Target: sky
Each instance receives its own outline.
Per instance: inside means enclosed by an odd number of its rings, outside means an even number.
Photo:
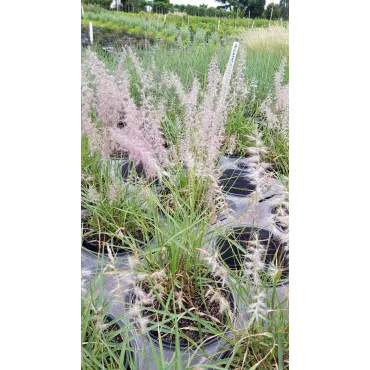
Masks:
[[[216,7],[222,5],[222,3],[218,2],[217,2],[214,0],[170,0],[170,3],[176,4],[180,4],[189,5],[187,4],[194,5],[198,5],[204,4],[208,5],[210,7]],[[279,3],[279,0],[266,0],[266,5],[271,2],[278,3]]]

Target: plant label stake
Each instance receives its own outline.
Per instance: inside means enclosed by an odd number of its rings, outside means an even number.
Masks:
[[[93,27],[92,22],[89,22],[89,29],[90,33],[89,31],[90,39],[90,43],[93,44]]]
[[[166,15],[168,14],[165,14],[164,18],[164,22],[166,22]]]
[[[220,20],[218,20],[218,31],[220,28]]]
[[[239,42],[233,42],[232,48],[229,59],[228,64],[225,71],[224,78],[222,84],[223,86],[230,84],[231,77],[238,50],[239,46]]]
[[[231,70],[232,71],[235,61],[239,46],[239,42],[233,42],[233,44],[227,67],[227,70]]]

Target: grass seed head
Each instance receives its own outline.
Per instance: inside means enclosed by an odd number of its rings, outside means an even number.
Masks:
[[[87,197],[89,201],[94,203],[100,200],[101,198],[101,196],[97,190],[93,187],[89,187],[88,190]]]
[[[264,292],[260,291],[256,290],[258,291],[252,296],[252,301],[253,302],[248,305],[247,312],[251,315],[249,321],[249,325],[253,325],[251,324],[255,323],[258,325],[261,321],[266,321],[267,319],[267,307],[265,301],[266,296]]]

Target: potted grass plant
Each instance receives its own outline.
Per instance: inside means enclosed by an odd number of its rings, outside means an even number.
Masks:
[[[207,209],[210,204],[210,220],[214,222],[220,209],[227,203],[222,201],[222,181],[219,181],[220,175],[217,167],[217,163],[222,145],[228,113],[232,107],[231,87],[230,82],[232,74],[232,66],[228,65],[223,75],[219,70],[217,56],[215,55],[209,64],[205,91],[201,91],[201,86],[198,79],[194,78],[190,90],[186,92],[178,75],[167,71],[163,72],[162,77],[163,85],[166,93],[176,96],[180,113],[176,118],[175,133],[171,139],[174,144],[170,154],[171,162],[175,164],[170,172],[171,178],[162,180],[168,183],[167,187],[172,188],[177,181],[177,188],[182,193],[193,192],[196,196],[190,200],[199,205],[200,210]],[[253,191],[253,184],[249,190]],[[173,203],[173,199],[168,200]]]
[[[221,259],[230,269],[242,274],[248,271],[247,266],[255,267],[258,265],[262,279],[269,281],[273,278],[278,277],[278,284],[284,284],[287,280],[289,276],[289,252],[287,249],[287,244],[269,231],[265,229],[258,229],[251,227],[234,227],[227,231],[224,236],[217,237],[216,248],[219,252]],[[255,262],[256,266],[253,265]]]
[[[263,368],[268,369],[277,368],[285,370],[289,368],[289,313],[288,309],[289,299],[286,282],[282,276],[288,273],[275,264],[271,265],[261,264],[260,251],[264,248],[256,236],[250,245],[249,257],[244,255],[244,272],[234,270],[233,276],[238,297],[239,313],[237,326],[232,344],[225,348],[213,359],[212,364],[221,368],[238,369],[244,368],[253,369]],[[272,249],[268,245],[267,249]]]
[[[251,154],[248,147],[255,147],[255,133],[257,129],[262,134],[258,140],[269,145],[269,150],[262,153],[261,159],[265,162],[269,162],[268,171],[272,171],[276,170],[283,174],[287,174],[288,149],[288,115],[289,105],[288,100],[289,90],[288,85],[282,84],[286,60],[283,60],[279,70],[275,76],[275,89],[274,93],[270,93],[258,109],[257,113],[251,114],[250,106],[255,104],[256,100],[255,81],[243,79],[245,65],[243,65],[241,57],[236,70],[236,77],[233,81],[232,95],[235,109],[230,112],[228,121],[226,125],[226,133],[223,148],[224,155],[220,157],[219,164],[221,168],[232,168],[243,171],[248,171],[250,166]],[[249,112],[246,118],[245,112]]]
[[[194,213],[190,215],[186,210],[156,218],[155,231],[152,245],[142,253],[142,258],[136,260],[131,258],[130,273],[132,284],[132,292],[127,297],[130,317],[137,329],[142,335],[142,343],[154,359],[158,351],[165,350],[167,360],[173,357],[176,352],[180,361],[190,361],[193,365],[203,356],[209,357],[229,340],[229,328],[233,320],[236,306],[234,294],[228,282],[228,272],[220,263],[210,258],[203,248],[213,236],[209,233],[207,217]],[[144,362],[145,358],[137,360]],[[151,367],[140,367],[146,369]]]
[[[261,103],[260,109],[264,117],[260,126],[263,131],[265,142],[268,143],[270,149],[267,155],[267,159],[273,166],[276,171],[283,175],[287,176],[289,173],[289,84],[284,84],[287,61],[286,57],[284,57],[281,62],[279,69],[275,74],[274,83],[274,88]]]
[[[82,221],[83,243],[83,247],[95,253],[108,253],[108,246],[115,254],[126,254],[132,252],[132,249],[138,246],[143,246],[150,241],[150,237],[152,228],[150,217],[142,212],[136,213],[140,209],[137,205],[133,206],[133,202],[132,197],[126,197],[118,201],[114,201],[105,199],[97,200],[95,204],[86,206],[88,214]]]
[[[287,237],[282,239],[268,230],[250,227],[242,227],[238,226],[229,228],[215,241],[215,245],[220,261],[232,271],[232,276],[237,287],[240,307],[245,307],[241,311],[245,313],[239,318],[243,322],[249,322],[254,320],[268,322],[268,316],[273,316],[278,310],[287,310],[289,282],[289,246]]]
[[[140,190],[123,185],[122,180],[111,178],[108,173],[109,169],[106,169],[105,176],[101,176],[95,184],[95,188],[91,185],[82,189],[82,204],[86,210],[82,222],[82,242],[83,250],[89,252],[87,257],[91,258],[91,254],[108,256],[109,253],[124,256],[144,247],[149,244],[153,233],[153,223],[152,208],[148,199],[142,197]]]

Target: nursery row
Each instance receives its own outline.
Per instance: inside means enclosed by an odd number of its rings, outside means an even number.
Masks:
[[[283,55],[272,75],[271,90],[260,98],[257,78],[248,75],[248,54],[234,42],[229,59],[230,47],[215,55],[210,47],[198,47],[188,56],[181,50],[182,64],[155,53],[138,53],[129,48],[116,55],[99,55],[88,47],[82,55],[82,142],[81,183],[82,195],[81,216],[82,238],[82,369],[287,369],[289,340],[288,301],[289,271],[289,223],[288,172],[288,85],[284,84],[287,59]]]
[[[235,18],[233,19],[227,18],[207,17],[189,16],[186,14],[181,15],[177,14],[170,14],[162,15],[153,13],[143,12],[138,13],[112,12],[99,9],[99,11],[85,11],[82,18],[88,20],[113,23],[118,24],[126,24],[133,28],[137,26],[143,29],[147,29],[152,27],[157,30],[161,30],[164,26],[173,25],[177,28],[185,26],[189,27],[189,30],[195,33],[199,28],[204,29],[207,33],[211,33],[218,30],[222,35],[229,35],[234,34],[237,29],[244,28],[254,28],[274,26],[280,26],[287,27],[289,22],[271,21],[264,19]]]
[[[198,28],[195,33],[190,30],[188,26],[184,26],[177,28],[173,24],[165,25],[162,24],[158,26],[154,22],[155,27],[148,24],[143,29],[138,25],[131,27],[126,23],[121,24],[108,22],[93,21],[94,31],[94,40],[96,43],[103,44],[108,42],[113,43],[119,43],[121,38],[125,44],[129,44],[127,38],[131,38],[133,43],[137,43],[139,40],[143,40],[143,47],[147,47],[151,44],[156,42],[168,45],[172,45],[185,46],[191,44],[196,44],[213,43],[217,44],[224,43],[226,38],[222,33],[218,31],[208,32],[202,28]],[[82,41],[87,44],[89,40],[87,36],[89,20],[81,19],[82,29]]]
[[[85,12],[81,20],[82,26],[87,26],[91,20],[96,28],[97,26],[97,42],[113,42],[113,40],[125,37],[126,42],[127,36],[139,40],[144,40],[148,43],[161,42],[167,45],[178,45],[182,46],[194,43],[198,44],[211,42],[214,43],[223,43],[228,36],[234,36],[239,32],[246,28],[254,28],[270,26],[274,27],[278,25],[282,28],[287,28],[286,24],[275,22],[270,22],[266,23],[266,20],[248,20],[240,18],[234,20],[203,17],[186,17],[175,15],[166,15],[166,17],[150,13],[142,13],[138,14],[130,13],[101,11],[103,12]]]

